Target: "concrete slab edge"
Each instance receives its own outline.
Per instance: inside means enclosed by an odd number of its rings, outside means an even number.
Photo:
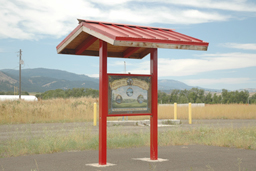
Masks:
[[[102,168],[104,167],[113,166],[117,164],[108,163],[105,165],[99,165],[99,163],[94,163],[90,164],[85,164],[86,166],[97,167],[101,167]]]
[[[149,162],[161,162],[168,161],[168,159],[157,158],[159,159],[157,160],[152,160],[149,158],[133,158],[133,160],[139,160]]]
[[[120,126],[118,125],[127,126],[150,126],[150,120],[127,120],[125,121],[107,121],[107,125],[110,126]],[[181,121],[180,120],[166,119],[159,119],[158,121],[158,125],[180,125],[181,123]]]

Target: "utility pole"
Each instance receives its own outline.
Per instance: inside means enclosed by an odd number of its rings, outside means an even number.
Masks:
[[[124,74],[126,74],[126,62],[124,60]],[[128,116],[126,116],[126,120],[128,120]],[[124,115],[123,117],[123,122],[124,120]]]
[[[20,56],[19,61],[19,99],[21,99],[21,65],[23,61],[21,59],[22,52],[20,48],[19,54],[19,58]]]
[[[124,74],[126,74],[126,62],[124,60]]]

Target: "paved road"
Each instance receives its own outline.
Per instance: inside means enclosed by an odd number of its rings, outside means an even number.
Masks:
[[[108,150],[108,157],[107,161],[117,165],[103,168],[97,168],[85,165],[98,162],[98,150],[93,151],[69,152],[50,154],[33,155],[27,156],[4,158],[0,158],[0,170],[9,171],[63,171],[138,171],[192,171],[233,171],[238,170],[255,171],[256,169],[256,150],[249,150],[219,147],[190,145],[188,146],[173,146],[159,147],[159,158],[168,159],[168,161],[156,163],[151,163],[137,160],[133,160],[133,158],[142,158],[149,157],[149,147]]]
[[[52,134],[64,135],[68,133],[71,133],[76,130],[89,131],[93,133],[98,134],[98,126],[93,127],[92,122],[86,122],[82,123],[58,123],[26,124],[4,125],[0,125],[0,140],[6,140],[12,138],[18,138],[32,136],[40,136]],[[182,125],[175,126],[159,127],[159,132],[162,132],[177,129],[190,129],[207,126],[208,127],[231,127],[235,128],[251,126],[256,126],[256,120],[229,120],[225,119],[223,120],[193,120],[193,124],[189,125],[187,120],[182,120]],[[149,132],[150,130],[149,126],[108,126],[107,131],[110,132],[115,132],[115,131],[128,133],[139,132],[137,131]]]

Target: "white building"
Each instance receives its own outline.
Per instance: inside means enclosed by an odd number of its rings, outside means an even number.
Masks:
[[[19,100],[19,95],[0,95],[0,101],[11,100]],[[37,97],[32,95],[31,96],[29,95],[21,95],[21,99],[27,101],[38,101]]]

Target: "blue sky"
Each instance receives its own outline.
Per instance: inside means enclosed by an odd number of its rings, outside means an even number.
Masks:
[[[58,69],[80,74],[98,77],[99,69],[99,58],[97,57],[62,55],[56,53],[56,46],[78,25],[77,18],[92,20],[161,27],[174,29],[178,32],[209,42],[209,46],[208,51],[196,51],[184,50],[162,49],[158,49],[158,57],[159,79],[172,79],[180,81],[192,86],[198,86],[206,88],[235,90],[245,88],[256,88],[256,2],[251,0],[148,0],[73,0],[72,2],[57,0],[0,0],[0,69],[18,69],[18,50],[23,49],[22,58],[25,62],[21,69],[32,68],[43,68]],[[128,59],[124,60],[120,59],[108,58],[108,73],[124,73],[124,61],[126,62],[126,70],[135,74],[145,74],[149,73],[149,55],[142,60]]]

